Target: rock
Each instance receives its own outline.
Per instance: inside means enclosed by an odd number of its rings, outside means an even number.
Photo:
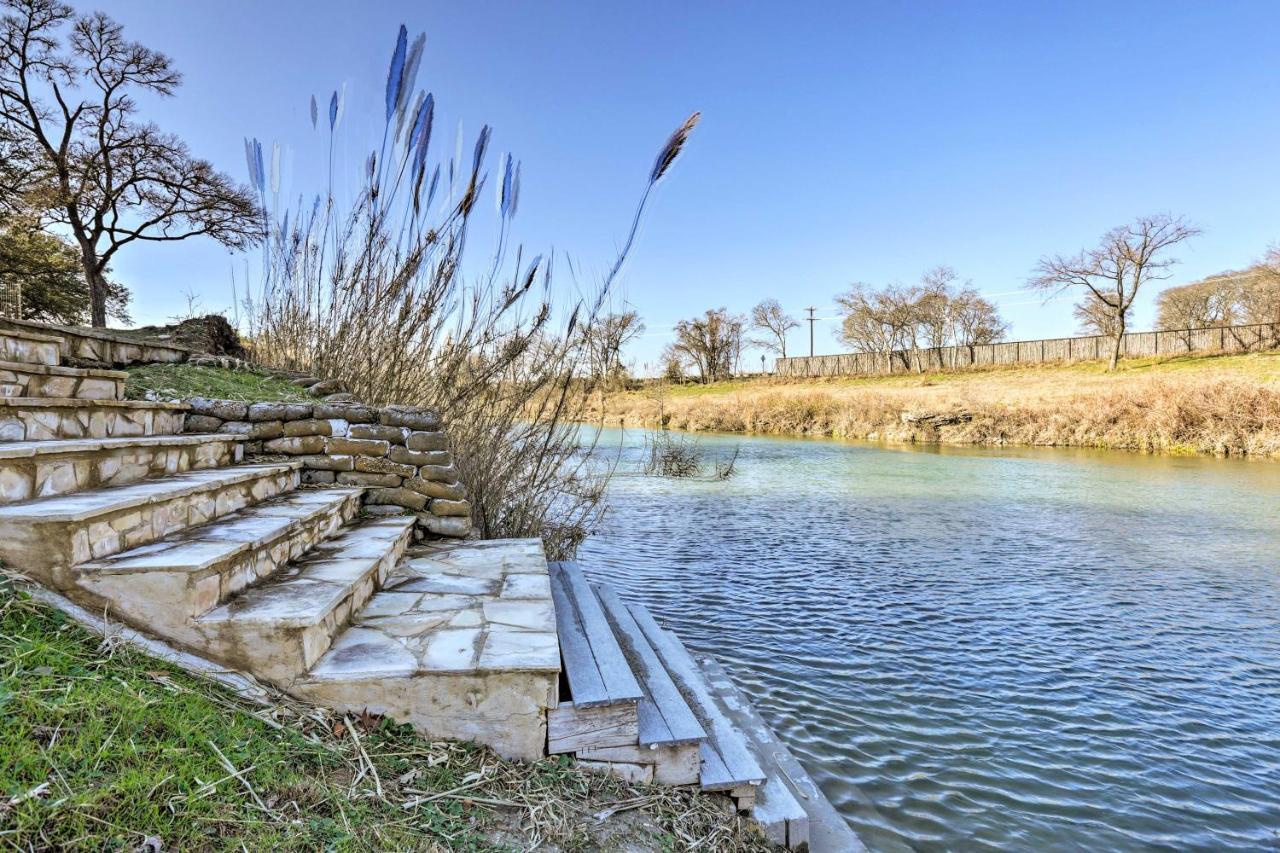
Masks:
[[[341,471],[352,471],[354,467],[354,458],[350,456],[332,455],[317,455],[315,456],[305,456],[300,459],[305,468],[316,470]]]
[[[463,538],[471,534],[471,524],[469,518],[459,517],[440,517],[427,513],[417,513],[416,516],[420,524],[427,530],[435,535],[456,538]]]
[[[355,439],[368,439],[386,441],[393,444],[404,444],[406,430],[401,427],[386,426],[374,423],[353,424],[348,432],[349,437]]]
[[[345,385],[341,381],[334,379],[328,379],[319,381],[309,386],[308,391],[312,396],[322,397],[330,394],[347,392]]]
[[[458,470],[452,465],[444,466],[427,465],[419,467],[416,475],[425,480],[447,483],[453,483],[459,481]]]
[[[471,507],[469,501],[461,500],[433,499],[430,505],[430,510],[433,515],[441,517],[470,517]]]
[[[247,421],[248,404],[241,402],[194,397],[186,401],[192,413],[220,418],[229,421]]]
[[[293,384],[297,385],[303,388],[308,388],[320,382],[320,379],[313,377],[301,377],[293,380]]]
[[[312,436],[283,437],[264,442],[264,450],[269,453],[283,453],[293,455],[318,454],[325,450],[325,440],[323,436],[311,435]]]
[[[314,408],[314,417],[321,419],[342,419],[352,424],[361,423],[375,423],[379,420],[377,410],[372,407],[355,402],[345,401],[347,402],[325,402],[316,404]]]
[[[440,416],[433,411],[424,408],[408,406],[393,406],[383,408],[380,415],[380,421],[383,425],[408,427],[414,430],[429,431],[437,430],[441,423]]]
[[[421,452],[398,446],[390,448],[389,457],[392,461],[404,464],[416,466],[428,465],[433,466],[446,466],[451,464],[452,460],[451,454],[445,451]]]
[[[247,434],[250,439],[261,440],[276,438],[283,435],[283,422],[278,420],[272,421],[264,421],[251,423],[250,428]]]
[[[331,471],[317,470],[303,470],[301,473],[301,483],[311,485],[320,485],[331,484],[335,482],[335,472]]]
[[[363,472],[344,472],[337,475],[337,482],[345,485],[370,486],[388,488],[395,488],[400,484],[401,478],[391,474],[382,474]]]
[[[252,421],[267,421],[272,420],[293,421],[311,417],[312,412],[312,404],[306,404],[275,402],[259,402],[248,405],[247,420]]]
[[[441,432],[431,432],[415,431],[409,433],[404,443],[410,450],[419,451],[433,451],[448,450],[447,436]]]
[[[388,453],[390,446],[387,441],[348,438],[342,437],[330,437],[326,443],[326,451],[335,454],[344,454],[383,457]]]
[[[403,465],[382,457],[358,456],[355,460],[355,470],[373,473],[395,474],[403,478],[411,477],[415,475],[417,469],[412,466]]]
[[[332,434],[332,424],[329,420],[306,419],[286,422],[283,427],[283,434],[288,437],[295,436],[328,436]]]
[[[334,403],[351,403],[358,402],[358,398],[354,394],[344,392],[337,393],[326,395],[322,398],[325,402]]]
[[[463,500],[466,496],[465,490],[461,483],[449,483],[426,480],[418,476],[404,480],[404,487],[431,498],[440,498],[450,500]]]
[[[364,515],[372,517],[392,517],[406,514],[406,509],[396,505],[385,505],[367,504],[361,509]]]
[[[425,509],[428,501],[426,497],[413,491],[403,488],[378,488],[369,490],[365,499],[372,504],[390,504],[409,509],[420,511]]]
[[[184,432],[191,433],[210,433],[219,432],[223,425],[223,421],[218,418],[205,415],[191,414],[187,414],[184,419]]]

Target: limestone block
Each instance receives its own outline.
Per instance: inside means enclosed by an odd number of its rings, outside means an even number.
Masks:
[[[433,451],[448,450],[447,436],[441,432],[411,431],[405,440],[405,444],[410,450],[419,451]]]
[[[212,416],[229,421],[247,421],[248,406],[246,403],[227,400],[214,400],[197,397],[186,401],[193,414]]]
[[[448,483],[423,479],[419,477],[405,479],[404,486],[409,489],[431,498],[439,498],[451,500],[463,500],[467,496],[461,483]]]
[[[383,488],[394,488],[400,485],[403,479],[393,474],[385,474],[362,472],[342,472],[337,475],[337,482],[347,485],[385,487]]]
[[[388,406],[381,411],[379,421],[385,425],[407,427],[414,430],[431,431],[439,429],[441,422],[438,414],[433,411],[424,408],[408,406]]]
[[[282,453],[294,455],[319,454],[325,450],[325,437],[317,435],[306,435],[308,436],[284,437],[264,442],[264,451],[270,453]]]
[[[353,424],[358,423],[373,423],[377,421],[377,410],[369,406],[353,402],[325,402],[314,405],[314,417],[322,419],[341,419]]]
[[[457,470],[453,465],[443,466],[428,465],[419,467],[417,474],[421,479],[438,482],[451,483],[458,482],[460,478]]]
[[[301,483],[311,485],[318,485],[331,484],[335,482],[335,472],[331,471],[311,470],[305,470],[301,472]]]
[[[389,459],[371,456],[360,456],[355,459],[355,470],[373,473],[395,474],[405,478],[414,476],[418,469],[411,466],[393,462]]]
[[[416,516],[422,526],[435,535],[456,538],[462,538],[468,536],[471,531],[471,523],[470,518],[460,517],[441,517],[428,513],[417,513]]]
[[[257,440],[263,440],[276,438],[283,435],[283,422],[279,420],[274,420],[270,421],[261,421],[251,423],[250,428],[246,434],[250,439]]]
[[[376,517],[392,517],[406,514],[407,510],[403,506],[386,504],[381,505],[377,504],[368,504],[363,507],[364,512],[367,516]]]
[[[471,506],[468,501],[462,500],[432,499],[430,509],[433,515],[444,517],[469,517],[471,512]]]
[[[189,433],[212,433],[221,431],[223,427],[223,420],[212,416],[195,414],[187,414],[184,419],[183,431]]]
[[[451,464],[453,456],[447,451],[434,451],[428,452],[411,450],[406,447],[395,446],[390,449],[389,457],[392,461],[417,467],[425,465],[438,466],[446,466]]]
[[[365,439],[385,441],[392,444],[404,444],[406,430],[400,427],[386,426],[373,423],[352,424],[347,434],[351,439]]]
[[[329,394],[342,392],[346,390],[345,386],[341,381],[334,379],[326,379],[313,384],[308,389],[308,393],[318,397],[322,397]]]
[[[359,402],[358,398],[353,394],[346,392],[341,392],[327,395],[321,398],[325,403],[355,403]]]
[[[353,456],[328,454],[300,457],[305,468],[316,470],[341,471],[352,471],[354,467],[354,460]]]
[[[391,447],[387,441],[338,437],[329,437],[325,445],[327,453],[336,454],[346,454],[358,456],[384,457]]]
[[[425,509],[428,499],[419,493],[403,488],[378,488],[370,491],[367,496],[367,501],[371,504],[390,504],[418,511]]]
[[[286,404],[278,402],[256,402],[248,405],[246,419],[252,422],[263,421],[282,421],[286,419]]]
[[[25,471],[6,466],[0,468],[0,499],[6,502],[12,502],[26,500],[32,496],[33,486],[31,475]]]
[[[283,435],[287,437],[308,436],[328,436],[332,434],[332,424],[329,420],[309,419],[286,421],[283,426]]]

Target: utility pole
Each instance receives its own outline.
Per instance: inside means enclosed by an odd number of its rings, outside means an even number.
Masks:
[[[810,327],[810,357],[814,357],[814,328],[816,307],[810,307],[806,309],[809,315],[807,319]]]

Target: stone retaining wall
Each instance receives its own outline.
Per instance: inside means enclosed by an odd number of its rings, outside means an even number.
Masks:
[[[471,531],[471,510],[438,415],[430,410],[408,406],[375,407],[355,402],[322,400],[313,403],[249,402],[195,398],[185,401],[190,407],[183,430],[188,433],[230,433],[246,436],[245,454],[289,457],[303,463],[302,483],[320,485],[334,484],[366,487],[365,512],[375,515],[397,515],[409,512],[417,516],[420,530],[439,536],[466,537]]]

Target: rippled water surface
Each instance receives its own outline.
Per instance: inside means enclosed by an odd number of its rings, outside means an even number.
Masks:
[[[1280,464],[1047,450],[1006,451],[908,450],[817,441],[702,437],[703,446],[719,454],[739,445],[738,476],[723,484],[618,476],[605,526],[580,555],[588,572],[649,603],[694,648],[717,653],[872,849],[1272,849],[1280,846]],[[639,435],[610,433],[605,439],[623,447],[622,471],[637,469]]]

